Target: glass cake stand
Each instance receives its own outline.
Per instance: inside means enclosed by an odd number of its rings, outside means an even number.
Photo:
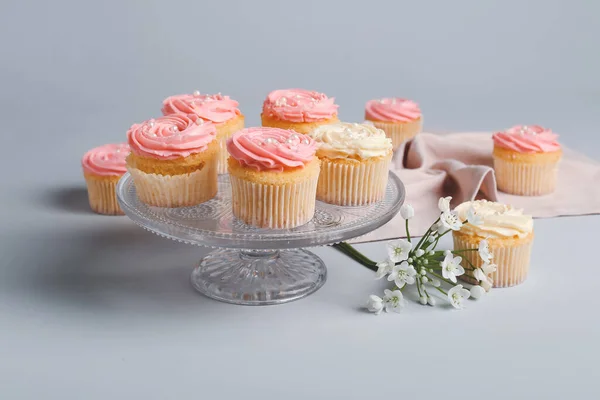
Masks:
[[[334,244],[364,235],[390,221],[397,213],[405,198],[405,189],[399,178],[390,172],[385,198],[378,203],[366,206],[342,207],[317,201],[315,216],[310,222],[297,228],[278,230],[259,228],[247,225],[234,217],[231,210],[231,189],[228,175],[219,175],[219,188],[217,196],[209,201],[193,207],[165,208],[149,206],[138,199],[132,177],[127,173],[122,177],[117,186],[118,201],[124,213],[138,225],[158,235],[184,243],[216,248],[201,260],[191,274],[191,282],[195,289],[205,295],[214,299],[235,304],[256,305],[278,304],[302,298],[318,290],[325,282],[327,273],[325,265],[319,257],[303,248]]]

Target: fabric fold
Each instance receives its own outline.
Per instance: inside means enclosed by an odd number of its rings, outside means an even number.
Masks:
[[[557,188],[554,193],[542,196],[519,196],[503,193],[497,189],[492,156],[493,143],[489,132],[474,132],[438,135],[423,132],[410,141],[404,144],[396,151],[390,169],[398,175],[405,185],[407,194],[406,201],[415,208],[415,216],[411,221],[411,235],[422,235],[439,214],[437,203],[440,196],[453,196],[452,207],[469,200],[484,199],[510,204],[517,208],[521,208],[536,218],[543,218],[592,214],[600,214],[600,163],[572,150],[563,148],[563,158],[559,165]],[[404,224],[398,214],[394,219],[382,227],[354,241],[356,243],[389,239],[405,236]]]

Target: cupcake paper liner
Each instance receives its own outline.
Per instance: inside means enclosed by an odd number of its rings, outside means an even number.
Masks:
[[[489,247],[493,255],[493,263],[497,264],[497,271],[489,275],[493,281],[493,287],[498,288],[514,286],[520,284],[526,279],[529,269],[531,249],[533,242],[533,233],[529,236],[520,240],[513,245],[495,245],[490,243]],[[464,240],[461,236],[453,234],[454,250],[478,248],[473,242]],[[477,251],[472,252],[465,252],[459,255],[469,261],[475,266],[479,268],[484,264]],[[466,270],[464,275],[459,278],[473,284],[477,284],[477,280],[473,278],[472,272],[466,268],[471,268],[468,263],[463,262],[463,266]]]
[[[116,193],[116,186],[118,182],[118,179],[95,179],[88,176],[85,176],[87,187],[88,197],[90,206],[93,211],[100,214],[111,215],[124,215],[118,203]]]
[[[422,118],[417,120],[404,123],[393,122],[371,121],[375,127],[383,130],[388,137],[392,139],[392,144],[394,151],[403,143],[414,137],[422,131]]]
[[[373,203],[381,200],[385,195],[387,185],[389,165],[392,157],[387,157],[380,161],[374,162],[350,164],[344,163],[339,163],[334,160],[321,159],[321,171],[319,177],[316,196],[318,200],[342,206],[352,206],[363,205]]]
[[[499,157],[494,157],[494,167],[497,184],[498,189],[506,193],[525,196],[538,196],[548,194],[554,192],[556,185],[558,166],[558,162],[530,163],[513,162]]]
[[[220,176],[220,174],[226,174],[228,171],[228,166],[227,168],[229,154],[227,150],[226,144],[227,140],[231,135],[225,136],[219,139],[219,148],[217,158],[217,172]]]
[[[152,173],[146,173],[138,169],[129,167],[128,169],[133,178],[138,198],[143,202],[152,206],[165,207],[179,207],[196,205],[209,200],[217,194],[218,185],[217,174],[217,158],[215,157],[200,170],[188,174],[174,175],[160,175]]]
[[[234,216],[248,224],[262,228],[283,229],[291,228],[305,224],[313,218],[315,210],[315,199],[318,176],[312,176],[301,182],[278,185],[263,184],[242,179],[230,174],[232,193],[232,209]]]

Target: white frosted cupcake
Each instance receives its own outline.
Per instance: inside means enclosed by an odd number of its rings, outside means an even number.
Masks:
[[[459,232],[453,230],[454,250],[477,249],[481,241],[485,239],[493,256],[489,263],[496,264],[497,268],[491,275],[494,287],[508,287],[522,283],[527,277],[530,261],[530,255],[534,237],[533,226],[533,218],[529,215],[524,215],[523,211],[504,204],[482,200],[462,203],[455,210],[460,220],[467,221],[467,215],[470,211],[481,219],[481,225],[475,225],[465,222]],[[476,251],[462,253],[462,257],[478,268],[485,263]],[[467,263],[462,265],[466,269],[465,280],[471,282],[473,278],[471,265]]]
[[[383,131],[370,124],[342,123],[319,126],[309,134],[318,144],[317,156],[321,161],[321,169],[317,189],[317,199],[325,202],[343,206],[352,206],[369,204],[379,201],[385,196],[389,167],[393,155],[392,142]]]

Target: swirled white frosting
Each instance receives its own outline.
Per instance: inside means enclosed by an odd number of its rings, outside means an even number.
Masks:
[[[485,200],[477,200],[463,203],[456,207],[456,211],[460,220],[467,221],[467,214],[472,207],[473,211],[482,219],[483,223],[476,226],[466,222],[462,227],[460,231],[468,235],[493,238],[524,237],[533,231],[533,221],[532,216],[523,214],[523,210],[519,209],[515,209],[511,206]]]
[[[336,124],[323,125],[312,131],[309,135],[318,143],[317,156],[323,158],[335,159],[338,158],[357,158],[366,159],[376,157],[384,157],[392,152],[392,144],[391,139],[387,138],[384,131],[377,128],[370,124],[346,123],[334,123]]]

